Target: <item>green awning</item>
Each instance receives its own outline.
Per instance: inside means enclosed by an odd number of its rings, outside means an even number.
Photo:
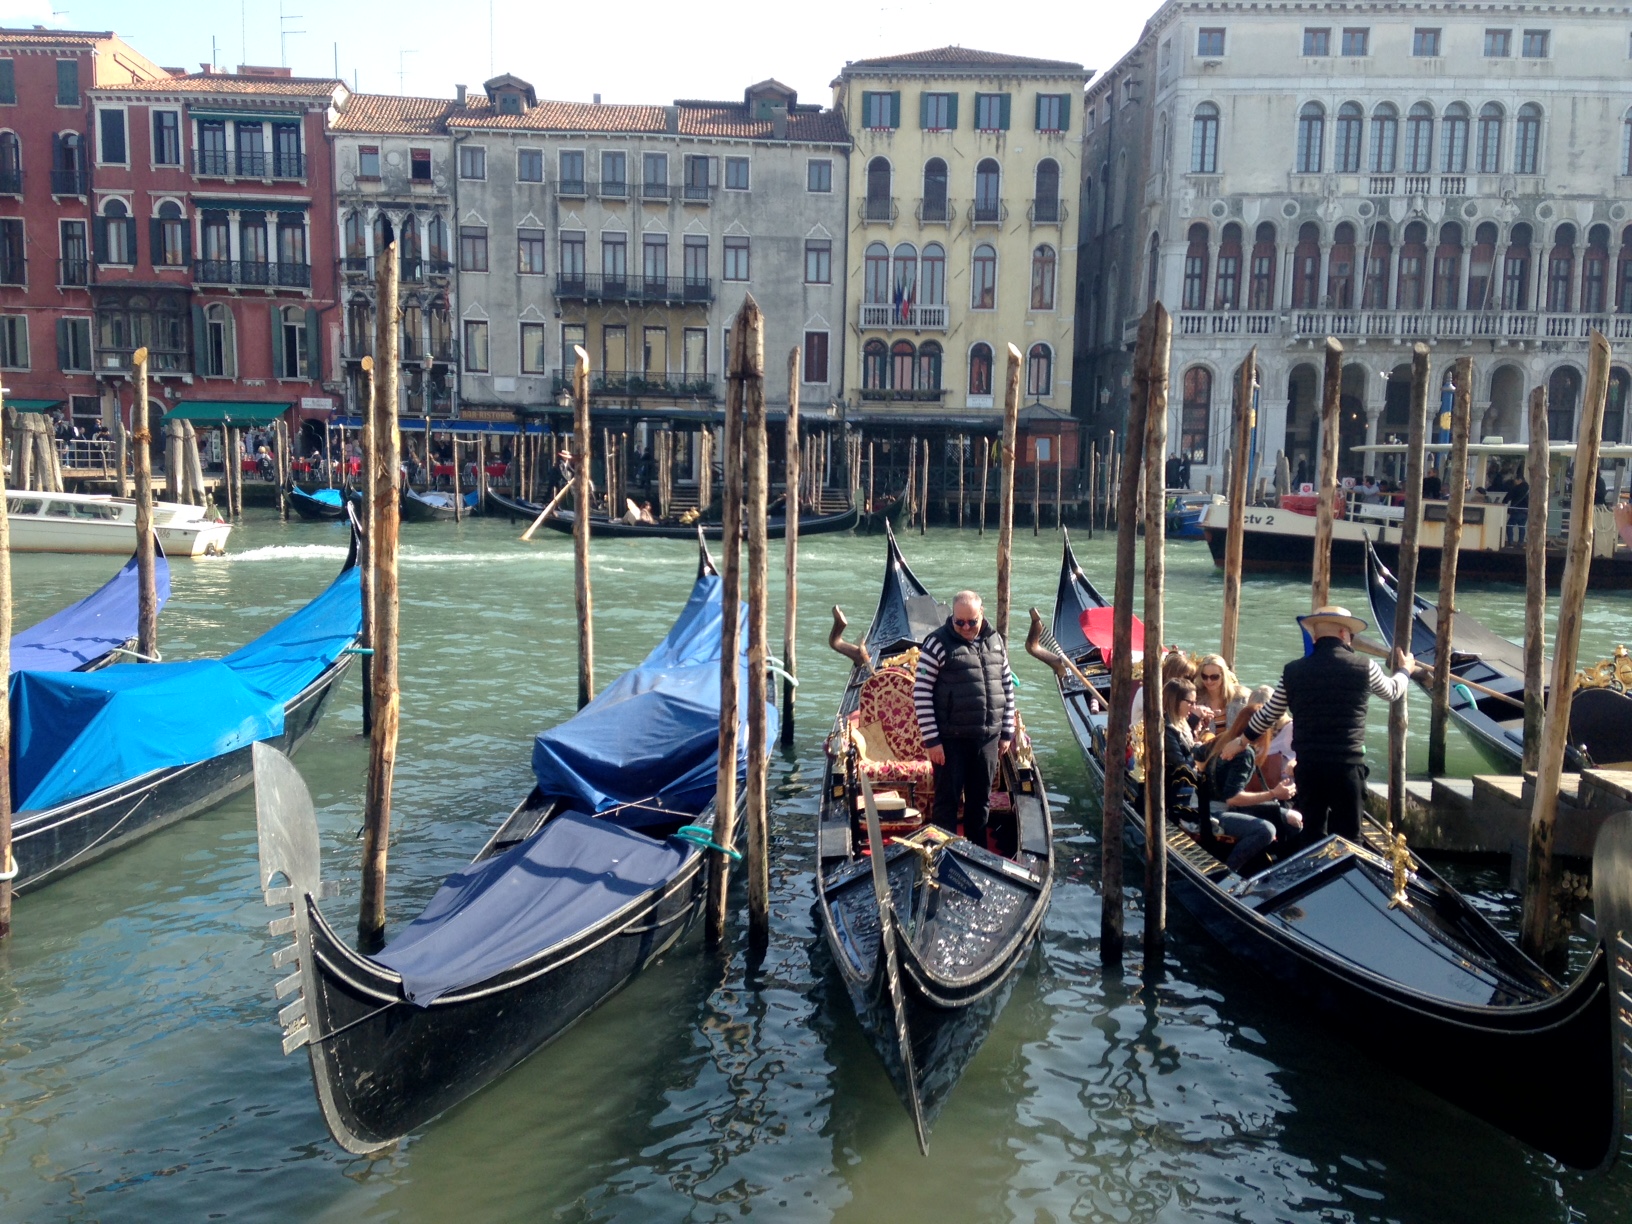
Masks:
[[[43,412],[62,406],[64,400],[26,399],[14,399],[9,397],[4,400],[5,406],[12,408],[20,412]]]
[[[183,401],[163,417],[163,421],[176,420],[192,421],[195,425],[265,425],[277,420],[291,408],[293,404],[286,402],[277,403],[254,401]]]
[[[306,213],[311,205],[306,201],[262,199],[248,196],[227,198],[195,196],[191,200],[196,209],[212,211],[235,210],[247,212],[269,212]]]
[[[253,121],[286,121],[299,122],[302,118],[302,113],[298,111],[271,109],[261,106],[252,105],[243,109],[228,108],[188,107],[189,118]]]

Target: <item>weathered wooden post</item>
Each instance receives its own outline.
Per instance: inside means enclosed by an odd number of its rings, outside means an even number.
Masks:
[[[1244,542],[1244,516],[1246,501],[1248,464],[1237,460],[1230,468],[1228,490],[1229,516],[1224,564],[1224,597],[1220,653],[1229,667],[1234,668],[1239,624],[1239,608]],[[1255,345],[1239,368],[1233,407],[1233,456],[1245,456],[1248,452],[1253,421],[1253,390],[1257,375],[1257,350]]]
[[[460,450],[460,442],[457,434],[450,432],[452,464],[452,494],[454,509],[454,518],[456,523],[462,521],[464,510],[461,489]]]
[[[1465,496],[1467,457],[1471,419],[1471,387],[1473,375],[1471,357],[1464,356],[1456,363],[1451,420],[1451,450],[1443,470],[1448,502],[1442,542],[1428,758],[1430,776],[1444,774],[1451,679],[1452,636],[1456,583]]]
[[[990,468],[990,439],[983,435],[980,441],[980,456],[979,463],[981,475],[980,488],[980,498],[978,518],[978,534],[984,536],[987,515],[988,491]]]
[[[9,698],[0,702],[0,941],[9,938],[11,932],[13,880],[16,874],[12,848],[11,741]],[[8,500],[5,495],[4,472],[0,469],[0,676],[9,677],[13,613],[10,558]],[[4,391],[0,388],[0,455],[4,454]]]
[[[1317,497],[1316,531],[1312,575],[1311,609],[1329,604],[1331,551],[1335,510],[1333,499],[1340,496],[1337,485],[1337,474],[1343,347],[1334,337],[1326,340],[1322,392],[1321,445],[1316,483]]]
[[[577,706],[582,709],[594,696],[594,660],[590,563],[592,496],[589,355],[582,346],[575,346],[576,364],[574,380],[574,451],[573,483],[575,503],[574,531],[575,585],[576,610],[579,622],[579,666]]]
[[[112,408],[113,431],[115,446],[115,464],[117,471],[117,494],[122,499],[130,496],[130,474],[128,468],[128,433],[125,426],[123,410],[119,400],[119,394],[116,386],[110,386],[107,391]]]
[[[1144,945],[1147,967],[1162,958],[1165,942],[1167,866],[1165,794],[1165,720],[1160,669],[1164,628],[1165,572],[1165,464],[1167,444],[1168,387],[1172,324],[1170,315],[1158,300],[1149,307],[1141,331],[1150,330],[1150,344],[1142,349],[1146,361],[1135,368],[1132,394],[1146,403],[1144,450],[1145,527],[1143,604],[1145,639],[1144,731],[1146,855],[1144,915]]]
[[[400,697],[398,686],[399,612],[398,561],[401,445],[397,417],[400,366],[399,287],[398,246],[393,241],[377,259],[375,338],[374,344],[375,370],[371,401],[373,454],[368,481],[371,506],[369,541],[374,609],[372,650],[373,724],[370,742],[363,838],[361,901],[358,926],[360,949],[374,951],[384,944],[386,885],[394,768],[400,721]]]
[[[731,327],[727,393],[721,442],[722,487],[721,634],[720,712],[715,805],[715,843],[733,849],[736,832],[737,760],[739,708],[738,679],[740,640],[739,609],[743,486],[743,407],[750,360],[750,329],[758,329],[758,305],[749,318],[749,298],[735,318]],[[723,944],[726,924],[729,859],[725,852],[711,851],[708,886],[706,934],[710,945]]]
[[[1034,538],[1040,534],[1040,489],[1042,468],[1037,451],[1035,434],[1029,437],[1031,449],[1031,475],[1032,479],[1031,514]]]
[[[1526,566],[1526,607],[1524,653],[1524,707],[1522,768],[1525,773],[1537,770],[1545,711],[1544,673],[1545,667],[1546,559],[1550,494],[1550,461],[1548,441],[1548,398],[1545,386],[1534,387],[1528,401],[1529,436],[1526,477],[1529,489],[1525,528]]]
[[[760,951],[767,947],[769,938],[768,738],[767,734],[768,680],[768,457],[763,352],[763,321],[752,294],[746,295],[742,312],[749,317],[744,385],[745,519],[748,550],[748,662],[747,709],[748,752],[745,805],[748,848],[748,931],[750,948]]]
[[[1101,457],[1102,462],[1103,492],[1101,530],[1109,530],[1112,513],[1113,490],[1119,498],[1119,482],[1115,479],[1116,431],[1112,429],[1107,431],[1107,443]]]
[[[797,492],[800,473],[798,460],[801,362],[801,349],[795,345],[790,351],[788,361],[788,408],[785,429],[785,593],[783,659],[784,680],[780,742],[785,749],[793,745],[797,667],[796,662],[796,630],[797,626],[799,510]]]
[[[1020,396],[1022,354],[1012,342],[1008,347],[1008,362],[1004,414],[1000,444],[999,525],[996,602],[997,609],[996,630],[1007,644],[1010,606],[1014,501],[1015,454]]]
[[[1420,342],[1413,346],[1411,397],[1406,462],[1404,515],[1401,524],[1397,579],[1397,601],[1394,631],[1396,649],[1407,650],[1412,639],[1418,558],[1418,540],[1422,518],[1422,488],[1431,367],[1428,348]],[[1389,725],[1389,770],[1387,820],[1391,832],[1401,824],[1405,794],[1408,715],[1406,695],[1390,704]]]
[[[1087,481],[1088,503],[1086,520],[1087,526],[1087,538],[1091,540],[1094,534],[1094,527],[1097,503],[1098,453],[1097,442],[1091,442],[1089,447]]]
[[[867,443],[867,459],[866,507],[869,515],[878,514],[878,508],[875,501],[875,442],[870,439]]]
[[[367,400],[362,415],[362,435],[363,468],[361,475],[362,506],[361,510],[360,587],[362,606],[362,632],[359,645],[370,653],[361,655],[362,677],[362,735],[372,737],[374,724],[373,657],[375,609],[373,548],[375,503],[373,479],[375,468],[375,453],[374,405],[377,393],[373,355],[365,355],[360,362],[365,375]]]
[[[1054,520],[1054,525],[1057,532],[1063,529],[1062,511],[1063,497],[1063,434],[1057,433],[1054,438],[1054,443],[1056,455],[1056,473],[1054,507],[1055,511]]]
[[[930,440],[926,437],[922,441],[921,475],[920,486],[921,498],[919,527],[921,536],[927,532],[927,517],[929,506],[930,452]]]
[[[277,482],[277,502],[280,519],[287,522],[289,515],[288,488],[292,470],[291,465],[290,444],[287,423],[280,418],[274,424],[275,468],[275,478]],[[365,420],[371,416],[371,407],[364,411]]]
[[[1557,920],[1553,856],[1553,838],[1573,697],[1584,600],[1590,575],[1594,530],[1594,501],[1612,354],[1606,337],[1594,328],[1589,343],[1587,379],[1578,428],[1566,563],[1562,578],[1548,703],[1539,749],[1526,869],[1520,946],[1543,964],[1561,961],[1567,936]]]
[[[139,595],[138,631],[138,655],[145,662],[158,659],[157,639],[156,540],[153,528],[153,511],[150,416],[148,393],[148,350],[145,346],[132,353],[132,370],[135,386],[133,413],[133,435],[135,462],[136,543]]]

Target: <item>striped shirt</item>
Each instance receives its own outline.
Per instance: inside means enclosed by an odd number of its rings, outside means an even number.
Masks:
[[[1247,723],[1246,738],[1250,740],[1255,739],[1271,728],[1278,719],[1288,711],[1287,698],[1283,683],[1277,685],[1271,697]],[[1389,677],[1375,662],[1368,662],[1368,687],[1371,694],[1391,702],[1403,696],[1409,685],[1409,675],[1402,670]]]
[[[945,659],[944,649],[936,636],[932,635],[920,643],[920,654],[913,691],[915,713],[925,747],[938,746],[940,740],[934,708],[934,693],[936,682]],[[1000,741],[1013,743],[1017,723],[1014,679],[1005,650],[1002,671],[1004,703]]]

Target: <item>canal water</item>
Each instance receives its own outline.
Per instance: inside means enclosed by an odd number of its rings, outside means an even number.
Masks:
[[[206,1220],[261,1221],[728,1220],[850,1221],[1277,1220],[1590,1221],[1632,1218],[1632,1166],[1601,1177],[1572,1174],[1419,1089],[1399,1074],[1418,1054],[1403,1046],[1381,1063],[1330,1036],[1223,955],[1176,909],[1165,979],[1143,983],[1134,940],[1126,975],[1100,972],[1097,803],[1045,669],[1016,651],[1023,707],[1056,810],[1057,884],[1040,949],[935,1126],[928,1159],[825,964],[811,910],[815,815],[824,739],[846,670],[823,642],[832,603],[864,627],[877,595],[883,540],[828,536],[804,542],[798,733],[792,753],[773,757],[773,935],[766,961],[750,971],[740,948],[717,958],[692,939],[552,1046],[379,1159],[350,1158],[326,1136],[304,1053],[280,1054],[267,910],[257,890],[253,802],[247,794],[19,902],[15,938],[0,951],[0,1220]],[[576,692],[571,540],[548,532],[525,546],[506,522],[405,526],[402,577],[402,720],[388,904],[399,931],[528,787],[531,736],[570,714]],[[170,659],[217,655],[253,636],[325,586],[345,555],[340,527],[276,521],[265,512],[235,533],[229,557],[176,564],[160,637]],[[693,579],[695,550],[679,541],[599,542],[593,550],[597,673],[602,684],[640,659],[666,629]],[[354,674],[297,760],[316,799],[340,929],[356,910],[365,754]],[[1241,675],[1248,683],[1271,681],[1300,644],[1293,616],[1308,606],[1304,584],[1250,577],[1243,592]],[[1169,638],[1216,649],[1222,583],[1201,543],[1169,547]],[[941,529],[903,540],[916,572],[938,593],[993,586],[995,536]],[[117,558],[20,556],[14,559],[20,626],[95,588]],[[1051,608],[1059,564],[1059,535],[1016,534],[1015,617]],[[1632,596],[1591,597],[1582,658],[1632,639]],[[1517,922],[1501,869],[1461,866],[1454,875],[1506,930]],[[1466,590],[1462,604],[1500,632],[1522,635],[1522,596],[1510,589]],[[1089,576],[1110,588],[1111,541],[1077,541]],[[1453,738],[1452,771],[1478,769],[1473,751]],[[1386,752],[1385,714],[1372,721],[1372,759]],[[1361,611],[1364,593],[1352,578],[1335,595]],[[1425,725],[1426,700],[1413,696],[1413,726]]]

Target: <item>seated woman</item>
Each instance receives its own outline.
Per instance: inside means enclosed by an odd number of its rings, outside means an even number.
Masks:
[[[1264,857],[1273,844],[1287,845],[1303,825],[1301,815],[1287,806],[1297,792],[1290,779],[1284,778],[1267,787],[1257,768],[1258,761],[1268,752],[1270,733],[1249,743],[1243,735],[1248,721],[1259,707],[1251,703],[1240,712],[1227,731],[1214,740],[1204,766],[1215,816],[1226,835],[1236,840],[1227,862],[1232,871],[1245,875],[1264,866]]]
[[[1176,821],[1199,840],[1208,835],[1206,814],[1202,811],[1200,793],[1202,780],[1195,767],[1205,747],[1197,744],[1188,718],[1195,699],[1196,688],[1186,679],[1173,679],[1163,684],[1165,795],[1165,805],[1169,820]]]
[[[1211,724],[1200,728],[1203,738],[1209,738],[1223,729],[1231,716],[1230,709],[1231,702],[1239,702],[1246,692],[1222,657],[1216,654],[1202,656],[1196,665],[1197,702],[1211,713]]]

